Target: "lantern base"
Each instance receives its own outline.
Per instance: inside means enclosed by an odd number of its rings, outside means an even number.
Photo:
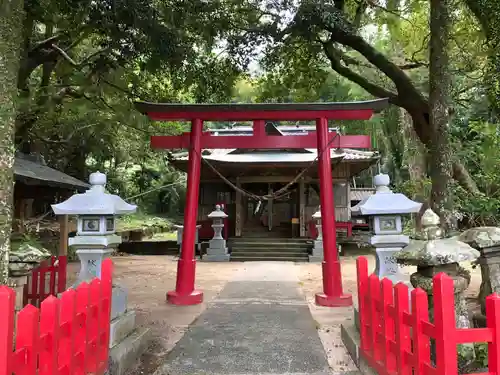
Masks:
[[[195,305],[203,303],[203,292],[199,290],[195,290],[188,294],[180,294],[176,291],[169,291],[166,296],[167,302],[174,305]]]
[[[347,307],[352,306],[353,302],[352,299],[352,295],[348,294],[343,294],[339,296],[329,296],[323,293],[317,293],[315,296],[316,305],[328,307]]]

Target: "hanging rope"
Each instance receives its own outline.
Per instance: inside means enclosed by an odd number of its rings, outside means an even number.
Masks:
[[[149,194],[156,191],[164,189],[168,187],[176,185],[185,183],[187,181],[184,179],[180,179],[176,181],[172,183],[171,183],[158,187],[154,188],[142,193],[132,196],[126,198],[126,200],[130,200]]]
[[[260,196],[253,193],[249,191],[243,189],[237,186],[228,179],[221,173],[206,159],[202,155],[198,153],[198,154],[205,164],[228,185],[234,190],[248,197],[257,201],[267,200],[274,199],[276,200],[288,194],[288,189],[293,185],[298,182],[301,177],[315,164],[318,159],[320,154],[327,150],[332,142],[336,140],[340,133],[336,133],[336,134],[327,144],[325,148],[321,150],[313,161],[293,178],[292,180],[283,187],[273,193]]]

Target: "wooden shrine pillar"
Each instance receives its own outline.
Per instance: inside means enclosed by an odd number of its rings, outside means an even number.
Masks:
[[[267,209],[268,213],[268,230],[271,231],[273,227],[273,199],[272,197],[268,199]],[[273,193],[273,189],[271,184],[269,184],[268,190],[268,194],[270,197]]]
[[[305,193],[305,184],[303,178],[299,180],[299,236],[301,237],[305,237],[306,235],[306,228],[305,207],[305,203],[306,205],[305,198],[306,198]]]
[[[242,233],[242,207],[242,194],[240,190],[236,190],[235,203],[235,236],[237,237],[241,237]],[[241,183],[239,178],[237,176],[236,181],[236,185],[238,189],[241,189]]]
[[[67,256],[68,250],[68,242],[69,228],[69,224],[68,215],[61,215],[59,218],[59,227],[60,231],[59,244],[59,255],[62,256]]]

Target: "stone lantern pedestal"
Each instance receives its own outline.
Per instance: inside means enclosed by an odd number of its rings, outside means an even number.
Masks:
[[[481,312],[483,316],[481,321],[485,321],[486,297],[493,293],[500,293],[500,228],[494,227],[477,227],[464,231],[458,238],[458,240],[468,244],[472,247],[480,252],[480,256],[478,260],[481,270],[481,274],[482,280],[478,300],[481,306]]]
[[[83,194],[76,194],[60,204],[52,205],[52,209],[56,215],[70,215],[77,216],[77,236],[68,239],[69,245],[75,248],[81,264],[79,275],[74,287],[83,282],[88,282],[96,277],[100,279],[103,260],[110,256],[113,251],[121,242],[121,237],[115,234],[115,222],[116,216],[136,212],[136,206],[129,204],[116,195],[105,192],[106,178],[104,174],[97,172],[90,175],[91,188]],[[149,329],[137,329],[135,311],[127,308],[127,291],[119,285],[113,284],[112,293],[110,324],[110,336],[109,345],[110,349],[108,374],[113,375],[122,375],[127,373],[128,369],[134,365],[148,345]]]
[[[220,205],[216,205],[215,210],[208,215],[208,219],[209,218],[213,220],[212,228],[214,229],[214,236],[209,242],[209,246],[207,250],[207,255],[203,257],[204,261],[220,262],[221,261],[230,261],[230,256],[226,245],[226,241],[222,235],[222,231],[224,227],[224,223],[223,220],[229,216],[223,212]]]
[[[403,264],[417,266],[417,271],[411,275],[410,280],[414,287],[423,289],[428,295],[429,303],[429,316],[432,321],[434,315],[433,304],[433,277],[442,271],[453,279],[454,283],[456,328],[470,328],[471,324],[464,293],[470,282],[470,275],[468,271],[459,266],[459,262],[473,261],[479,257],[479,252],[456,238],[444,238],[440,226],[440,218],[429,208],[422,217],[422,239],[411,241],[409,246],[395,255],[397,262]],[[466,367],[475,357],[474,349],[472,344],[461,344],[460,359],[460,368]]]
[[[400,273],[399,266],[393,255],[409,244],[409,236],[403,235],[402,220],[402,216],[406,214],[417,213],[421,208],[422,204],[411,200],[404,195],[399,193],[393,193],[389,187],[390,183],[390,179],[388,175],[380,174],[374,177],[374,184],[376,188],[376,193],[364,199],[351,209],[359,215],[366,215],[371,217],[373,235],[370,240],[371,245],[375,248],[376,256],[376,267],[374,272],[380,279],[384,278],[388,278],[395,283],[405,281],[403,275]]]
[[[178,255],[180,258],[182,246],[183,229],[183,225],[174,225],[174,226],[177,230],[177,243],[179,246],[179,251]],[[195,257],[196,255],[196,249],[199,245],[199,230],[201,227],[201,225],[197,225],[196,228],[195,247]]]
[[[24,242],[17,250],[12,250],[9,255],[9,273],[8,286],[15,290],[16,296],[15,307],[17,312],[24,307],[24,288],[28,281],[28,277],[33,269],[37,268],[41,262],[51,257],[51,255],[49,251],[43,248],[38,248]]]
[[[312,255],[309,255],[309,262],[314,263],[320,263],[323,261],[324,253],[322,230],[321,211],[321,207],[319,207],[317,212],[312,215],[312,217],[316,222],[316,226],[318,234],[317,238],[315,239],[312,251]]]

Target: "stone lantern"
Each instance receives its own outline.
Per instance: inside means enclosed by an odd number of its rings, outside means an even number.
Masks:
[[[222,210],[220,205],[216,205],[215,210],[210,213],[207,217],[213,220],[212,228],[214,229],[214,236],[209,242],[209,246],[207,249],[207,255],[203,257],[203,260],[210,261],[229,261],[230,257],[227,251],[226,242],[222,235],[222,231],[224,227],[224,219],[229,216]]]
[[[102,263],[104,259],[110,256],[113,251],[121,242],[121,237],[115,234],[116,225],[115,220],[118,215],[136,212],[136,206],[129,204],[116,195],[110,194],[105,191],[106,175],[99,172],[91,173],[89,180],[91,188],[84,193],[74,195],[67,200],[59,204],[51,205],[55,215],[72,215],[77,217],[77,233],[75,237],[69,238],[69,245],[74,247],[81,263],[81,268],[75,286],[83,282],[87,282],[96,277],[100,278]],[[110,350],[108,372],[112,375],[121,375],[125,373],[126,367],[135,362],[147,346],[149,328],[136,328],[136,311],[127,308],[127,292],[120,286],[113,284],[112,289],[112,298],[109,346]]]
[[[422,217],[422,228],[421,239],[411,241],[410,245],[394,255],[399,264],[417,266],[417,271],[411,275],[410,280],[413,287],[422,289],[427,293],[429,302],[429,316],[432,321],[434,315],[433,304],[433,277],[442,272],[446,274],[453,279],[455,303],[455,322],[457,328],[471,328],[464,291],[468,288],[470,281],[470,273],[458,264],[462,262],[473,261],[479,257],[480,253],[464,242],[459,241],[457,237],[449,238],[443,238],[443,232],[440,226],[440,217],[428,208]],[[465,368],[475,357],[473,344],[461,344],[459,352],[459,368]]]
[[[388,174],[379,174],[374,177],[374,184],[376,188],[376,193],[364,199],[351,210],[359,215],[367,215],[371,217],[371,226],[374,234],[370,240],[371,245],[375,247],[376,255],[376,265],[375,274],[380,278],[389,278],[395,283],[405,280],[400,273],[399,267],[393,255],[409,244],[409,237],[403,234],[402,216],[407,214],[416,213],[421,209],[422,204],[409,199],[403,194],[399,193],[395,193],[389,188],[390,180]]]
[[[478,298],[481,308],[482,317],[478,316],[474,318],[480,318],[480,322],[484,325],[485,321],[484,315],[486,314],[486,297],[493,293],[500,293],[500,228],[494,227],[479,227],[468,229],[458,236],[458,240],[466,243],[480,252],[480,256],[478,260],[481,270],[481,275],[482,281]]]
[[[174,225],[177,231],[177,243],[179,246],[179,251],[178,255],[180,256],[181,254],[182,244],[183,230],[184,226],[182,225]],[[196,227],[195,246],[195,248],[199,248],[199,229],[201,228],[201,224],[198,224]]]
[[[88,281],[95,277],[100,277],[102,261],[110,255],[121,242],[121,237],[115,234],[115,220],[117,215],[132,213],[136,211],[136,206],[128,204],[116,195],[109,194],[105,192],[106,175],[98,172],[91,174],[89,180],[91,188],[84,193],[74,195],[64,202],[51,206],[56,215],[68,215],[77,217],[77,232],[75,237],[69,238],[69,245],[74,247],[81,263],[81,268],[76,285],[84,281]]]
[[[311,216],[315,221],[318,234],[314,242],[313,250],[312,251],[312,255],[309,255],[309,262],[316,263],[321,263],[323,260],[323,245],[322,230],[321,211],[321,207],[318,207],[318,210]]]

